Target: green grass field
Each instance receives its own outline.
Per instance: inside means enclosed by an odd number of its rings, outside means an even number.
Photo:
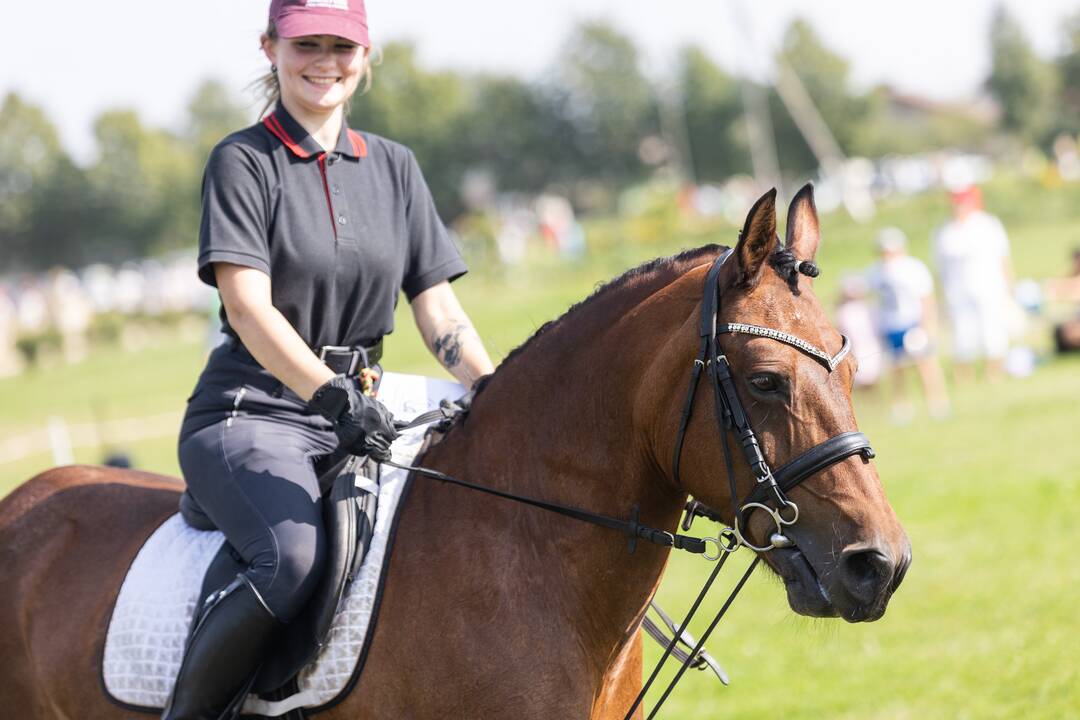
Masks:
[[[733,678],[729,689],[702,673],[690,673],[661,715],[665,718],[1080,718],[1080,621],[1076,620],[1080,569],[1074,550],[1080,546],[1080,405],[1080,359],[1047,361],[1032,377],[956,391],[953,415],[942,421],[919,420],[902,428],[892,425],[881,397],[857,397],[860,425],[876,445],[880,475],[913,543],[914,564],[884,619],[868,626],[809,620],[790,613],[780,581],[760,570],[707,646]],[[180,411],[202,363],[202,347],[166,338],[138,355],[107,349],[74,367],[44,369],[0,382],[0,440],[38,429],[54,414],[74,423]],[[636,245],[572,266],[546,261],[505,276],[480,273],[459,283],[459,293],[494,355],[502,357],[540,325],[626,267],[699,241],[686,236],[664,245]],[[1018,275],[1040,277],[1063,271],[1068,249],[1080,239],[1080,190],[1067,188],[1046,192],[1020,184],[1001,183],[987,191],[991,204],[1009,223]],[[819,293],[829,304],[842,270],[866,264],[873,256],[870,240],[876,227],[894,223],[908,230],[915,253],[925,256],[930,229],[946,212],[939,198],[886,204],[874,225],[860,228],[839,216],[825,218]],[[681,617],[711,567],[703,559],[674,558],[660,592],[667,611]],[[385,365],[400,371],[439,374],[402,307]],[[139,467],[176,475],[175,438],[168,435],[125,445]],[[50,464],[47,453],[0,466],[0,495]],[[744,550],[732,560],[694,630],[700,632],[750,557]],[[732,229],[699,229],[692,237],[731,242]],[[101,447],[76,451],[79,461],[100,461]]]

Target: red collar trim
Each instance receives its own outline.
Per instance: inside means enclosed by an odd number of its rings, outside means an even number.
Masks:
[[[359,157],[367,157],[367,146],[365,141],[361,134],[347,127],[347,133],[355,155]]]
[[[296,155],[301,158],[306,158],[310,157],[310,153],[297,144],[288,134],[274,113],[263,119],[262,124]]]

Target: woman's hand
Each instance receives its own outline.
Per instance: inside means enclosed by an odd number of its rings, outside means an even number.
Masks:
[[[415,322],[429,350],[452,375],[467,388],[471,388],[477,379],[494,371],[494,366],[480,338],[448,282],[444,281],[426,290],[415,297],[411,304]]]

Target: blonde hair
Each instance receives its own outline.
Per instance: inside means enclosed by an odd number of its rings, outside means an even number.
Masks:
[[[270,71],[252,83],[251,87],[265,99],[265,104],[259,114],[260,121],[281,100],[281,89],[276,69],[272,66]],[[360,93],[364,94],[371,89],[373,75],[373,65],[378,63],[381,59],[381,52],[365,47],[365,57],[360,86]],[[270,20],[263,38],[276,43],[279,39],[274,21]],[[348,117],[351,107],[351,98],[344,103],[344,116]]]

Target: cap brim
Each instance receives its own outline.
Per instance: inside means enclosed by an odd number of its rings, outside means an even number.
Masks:
[[[345,18],[338,11],[320,12],[308,8],[302,13],[287,13],[280,15],[275,24],[279,37],[289,38],[316,35],[330,35],[344,38],[364,47],[370,47],[367,25],[362,22]]]

